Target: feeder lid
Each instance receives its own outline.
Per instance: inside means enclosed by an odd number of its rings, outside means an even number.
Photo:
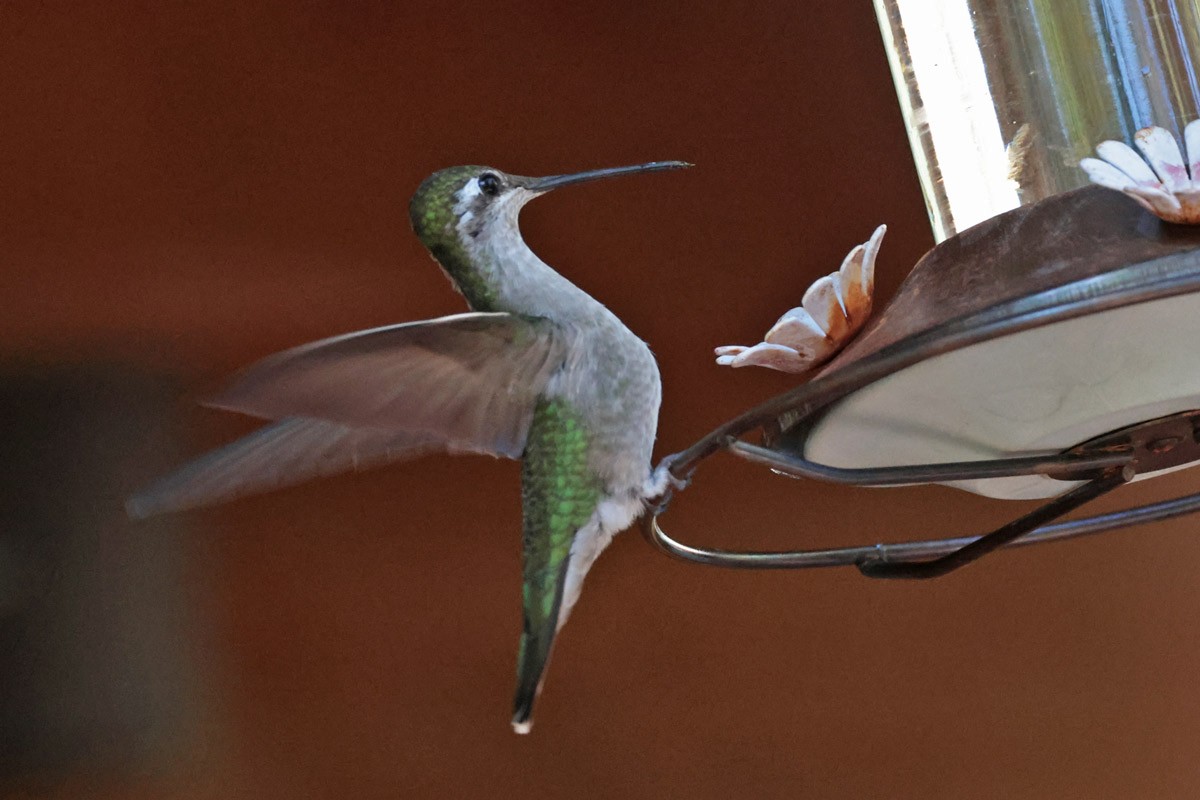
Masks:
[[[890,303],[812,383],[839,387],[828,402],[782,413],[771,446],[802,452],[809,460],[846,469],[995,459],[1060,452],[1111,430],[1200,406],[1200,229],[1166,224],[1120,193],[1090,186],[999,215],[939,244],[917,263]],[[1036,475],[963,481],[950,484],[986,496],[1015,500],[1058,496],[1076,484]]]

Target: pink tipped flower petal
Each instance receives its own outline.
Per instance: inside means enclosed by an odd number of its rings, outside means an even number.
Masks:
[[[802,299],[802,305],[828,337],[836,341],[843,338],[848,328],[842,306],[838,297],[834,273],[820,278],[811,285]]]
[[[1133,148],[1123,142],[1113,141],[1101,142],[1096,148],[1097,155],[1130,177],[1135,183],[1159,184],[1159,180],[1153,171]]]
[[[1185,128],[1184,133],[1185,144],[1189,166],[1189,173],[1193,181],[1200,181],[1200,118],[1188,124]]]
[[[1184,142],[1188,156],[1186,160],[1175,138],[1165,129],[1153,126],[1142,129],[1135,134],[1135,142],[1146,158],[1139,158],[1136,151],[1120,142],[1106,141],[1097,146],[1097,152],[1105,161],[1088,158],[1082,160],[1081,165],[1092,182],[1104,187],[1124,192],[1149,211],[1167,222],[1182,224],[1200,224],[1200,161],[1200,119],[1184,127]]]
[[[868,296],[873,296],[875,269],[875,263],[887,230],[886,224],[881,224],[876,229],[864,247],[863,277],[862,288]]]
[[[1085,158],[1081,160],[1080,165],[1087,174],[1091,182],[1107,188],[1119,191],[1126,191],[1136,185],[1128,175],[1109,163],[1095,158]]]
[[[838,270],[815,281],[804,294],[801,306],[785,312],[764,337],[764,341],[752,347],[725,346],[714,348],[717,364],[735,367],[755,365],[795,373],[805,372],[831,358],[861,329],[871,309],[876,257],[887,226],[878,226],[869,241],[852,249]]]
[[[855,248],[848,254],[839,271],[838,276],[840,280],[840,297],[851,335],[859,330],[871,313],[874,278],[874,269],[875,259],[887,226],[879,226],[868,242]]]
[[[864,259],[865,246],[861,244],[851,249],[844,259],[837,273],[834,273],[838,290],[838,296],[844,311],[848,311],[848,298],[855,297],[861,293],[862,277],[862,267]]]
[[[811,368],[813,362],[793,350],[782,345],[760,343],[731,359],[728,365],[737,368],[748,366],[758,366],[785,372],[802,372]]]
[[[818,354],[828,349],[830,343],[828,337],[823,333],[815,332],[811,321],[807,322],[795,317],[785,317],[778,321],[764,337],[765,343],[785,346],[811,358],[815,358]]]
[[[1135,135],[1135,142],[1167,190],[1172,191],[1187,187],[1190,182],[1189,176],[1178,143],[1170,132],[1160,127],[1152,127],[1140,129]]]
[[[767,333],[764,338],[765,341],[772,342],[777,341],[777,337],[784,334],[785,330],[794,340],[807,341],[811,339],[823,339],[826,335],[824,330],[817,324],[808,311],[801,307],[797,307],[785,312]],[[778,343],[794,346],[789,342],[783,340]]]

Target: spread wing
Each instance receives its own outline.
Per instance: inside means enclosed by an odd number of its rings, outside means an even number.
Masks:
[[[414,433],[439,440],[449,448],[516,458],[522,454],[535,400],[553,371],[563,362],[565,348],[550,322],[502,313],[470,313],[374,329],[319,341],[274,355],[246,370],[232,387],[205,404],[269,419],[300,417],[324,420],[351,427]]]
[[[296,483],[310,477],[385,463],[437,449],[519,458],[523,451],[536,399],[565,357],[566,346],[549,321],[500,313],[472,313],[369,330],[312,343],[270,357],[246,370],[233,385],[206,404],[280,422],[201,458],[132,499],[129,511],[139,516],[218,502],[238,496]]]
[[[411,434],[394,434],[383,431],[355,429],[319,420],[291,418],[271,424],[224,447],[209,452],[146,488],[127,501],[126,510],[132,518],[139,519],[189,508],[212,505],[302,482],[306,479],[363,469],[417,456],[439,448],[436,440],[423,441]]]

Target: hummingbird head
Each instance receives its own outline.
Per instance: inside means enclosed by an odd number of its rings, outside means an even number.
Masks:
[[[447,271],[475,308],[483,310],[491,304],[488,289],[478,272],[479,256],[486,251],[490,231],[517,232],[517,214],[529,200],[562,186],[632,173],[683,168],[691,165],[680,161],[666,161],[537,178],[512,175],[491,167],[474,165],[448,168],[435,173],[423,181],[410,202],[410,221],[416,234]]]
[[[414,230],[426,245],[468,247],[486,231],[497,224],[514,224],[518,211],[531,199],[559,187],[603,178],[640,172],[682,168],[691,165],[681,161],[667,161],[538,178],[513,175],[487,166],[464,166],[448,168],[435,173],[422,183],[410,202],[410,220]]]

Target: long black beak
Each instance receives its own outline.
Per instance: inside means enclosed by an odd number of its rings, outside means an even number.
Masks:
[[[594,170],[564,175],[557,175],[530,179],[525,188],[534,192],[541,193],[564,186],[600,179],[625,175],[646,172],[680,169],[691,167],[691,163],[680,161],[659,161],[636,165]]]

